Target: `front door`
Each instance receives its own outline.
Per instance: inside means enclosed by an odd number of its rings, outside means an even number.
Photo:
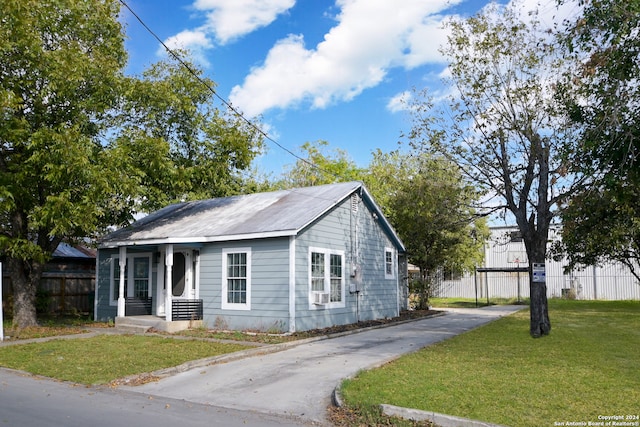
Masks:
[[[190,259],[190,252],[174,252],[171,286],[172,297],[178,299],[190,297],[190,290],[191,284],[189,279],[190,277],[190,271],[188,259]]]
[[[171,278],[167,278],[166,267],[163,261],[158,264],[159,278],[158,276],[159,283],[156,302],[156,311],[159,316],[165,316],[165,302],[167,289],[170,290],[172,299],[194,299],[196,294],[195,287],[196,276],[195,271],[197,268],[193,263],[194,255],[192,250],[176,250],[173,255],[173,263],[171,271]],[[164,252],[159,258],[164,261]]]

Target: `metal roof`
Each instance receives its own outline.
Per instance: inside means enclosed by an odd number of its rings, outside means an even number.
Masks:
[[[342,183],[244,195],[180,203],[168,206],[137,221],[130,226],[113,232],[101,240],[100,247],[111,248],[120,246],[191,243],[202,243],[207,242],[296,235],[301,230],[357,191],[361,191],[364,200],[379,218],[381,225],[400,250],[404,251],[403,245],[361,182]]]
[[[95,259],[95,250],[79,246],[72,246],[65,242],[61,242],[55,250],[52,255],[53,257],[60,258],[80,258]]]

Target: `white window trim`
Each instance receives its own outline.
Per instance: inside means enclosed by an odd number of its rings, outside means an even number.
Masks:
[[[341,250],[333,250],[325,248],[313,247],[309,247],[307,259],[308,265],[308,282],[309,308],[313,310],[323,309],[342,308],[346,307],[346,294],[345,290],[347,286],[345,273],[346,269],[345,260],[345,252]],[[341,301],[337,302],[332,302],[322,305],[317,305],[313,303],[314,291],[312,291],[312,274],[311,257],[314,252],[325,254],[324,288],[324,292],[331,294],[330,259],[332,255],[338,255],[341,257],[342,267],[342,274]]]
[[[384,266],[385,279],[395,279],[396,275],[397,267],[397,257],[393,248],[385,247],[384,252],[383,264]],[[391,263],[392,261],[391,270],[391,274],[387,273],[387,263],[386,261],[387,253],[391,253]]]
[[[131,268],[134,258],[141,258],[145,257],[149,258],[149,270],[148,275],[149,281],[148,288],[149,295],[152,295],[152,290],[153,288],[152,283],[153,279],[152,272],[153,267],[152,262],[153,262],[151,253],[127,253],[126,260],[128,273],[127,282],[133,284],[133,268]],[[120,255],[115,255],[110,258],[109,281],[110,281],[109,292],[109,306],[117,306],[117,296],[114,300],[115,290],[119,288],[119,279],[115,281],[114,274],[115,266],[119,263]],[[133,295],[134,287],[129,285],[125,298]]]
[[[251,310],[251,247],[242,247],[240,248],[224,248],[222,251],[222,281],[221,304],[221,308],[224,310]],[[246,303],[229,303],[227,300],[227,293],[228,289],[227,282],[227,255],[234,253],[246,253],[247,271],[246,282]]]

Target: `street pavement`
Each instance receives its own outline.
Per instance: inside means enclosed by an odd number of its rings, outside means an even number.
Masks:
[[[327,424],[326,411],[331,402],[332,393],[342,380],[354,375],[360,371],[382,365],[403,355],[470,330],[524,308],[523,306],[492,306],[475,309],[449,309],[442,315],[385,327],[372,329],[328,339],[312,341],[293,346],[285,350],[194,368],[157,381],[139,386],[119,387],[124,390],[150,396],[224,408],[296,419],[304,423]]]
[[[295,427],[310,426],[309,422],[245,410],[241,411],[209,405],[203,405],[178,399],[174,399],[103,387],[89,387],[41,378],[16,371],[0,368],[0,426],[50,427],[230,427]]]

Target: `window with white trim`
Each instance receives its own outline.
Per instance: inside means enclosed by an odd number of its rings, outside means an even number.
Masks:
[[[222,254],[222,309],[241,310],[250,310],[251,296],[251,248],[237,248],[235,249],[223,249]]]
[[[127,261],[125,266],[124,281],[124,298],[133,297],[143,299],[147,299],[151,294],[151,254],[133,254],[127,256]],[[113,257],[111,265],[110,292],[110,305],[116,305],[119,296],[120,268],[119,257]],[[128,286],[133,282],[133,287]]]
[[[395,260],[394,253],[393,249],[389,248],[385,248],[384,256],[385,258],[385,266],[384,264],[385,272],[385,279],[391,279],[395,278]]]
[[[318,248],[310,248],[309,253],[309,278],[310,302],[312,306],[344,307],[345,303],[344,252]]]

